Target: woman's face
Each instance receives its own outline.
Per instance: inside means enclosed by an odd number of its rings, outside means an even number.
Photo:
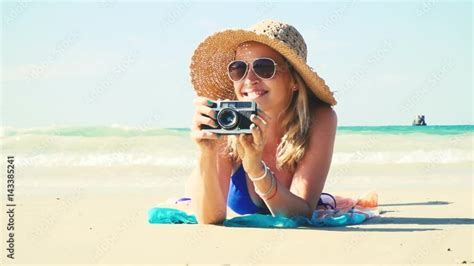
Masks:
[[[233,82],[234,90],[238,100],[249,100],[256,102],[260,109],[266,112],[277,115],[286,108],[290,101],[293,90],[295,84],[284,59],[278,52],[266,45],[256,42],[247,42],[238,47],[236,52],[236,56],[235,60],[242,60],[250,63],[259,58],[264,57],[273,59],[277,63],[276,74],[270,79],[262,79],[256,75],[253,71],[249,69],[245,77],[239,81]]]

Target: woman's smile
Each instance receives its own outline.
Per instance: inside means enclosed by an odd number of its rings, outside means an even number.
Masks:
[[[259,89],[243,89],[242,92],[241,92],[244,98],[244,99],[249,100],[254,100],[263,96],[267,94],[268,92],[267,90]]]
[[[292,25],[272,20],[265,20],[258,23],[249,30],[233,30],[215,33],[198,46],[193,56],[191,70],[193,85],[200,96],[195,100],[196,111],[193,117],[192,137],[200,149],[199,161],[192,177],[194,181],[193,198],[197,199],[194,209],[199,223],[214,224],[223,222],[227,216],[227,206],[239,214],[266,213],[288,217],[299,216],[310,217],[319,204],[331,161],[337,122],[337,117],[329,104],[336,102],[332,95],[320,100],[317,95],[331,95],[329,88],[306,63],[307,47],[302,35]],[[210,106],[210,100],[219,98],[252,101],[258,105],[258,111],[250,116],[250,133],[222,137],[222,133],[212,133],[205,129],[216,126],[216,112]]]

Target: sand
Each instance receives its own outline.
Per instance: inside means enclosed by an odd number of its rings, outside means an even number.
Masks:
[[[353,177],[329,182],[326,191],[345,196],[356,196],[371,190],[378,191],[382,216],[362,225],[338,228],[265,229],[245,228],[230,228],[213,225],[152,225],[147,223],[147,210],[163,202],[169,197],[180,196],[183,190],[179,185],[170,184],[160,188],[136,189],[128,186],[130,179],[117,178],[116,183],[120,189],[100,185],[71,187],[66,192],[63,186],[53,186],[58,177],[42,177],[39,189],[44,183],[44,190],[28,193],[20,185],[16,188],[15,233],[15,260],[6,259],[5,246],[5,204],[2,205],[2,263],[34,264],[112,264],[125,263],[129,264],[162,263],[224,263],[243,264],[266,263],[383,263],[441,263],[446,264],[473,263],[473,241],[472,168],[466,166],[455,176],[437,176],[426,178],[419,176],[381,176],[377,178]]]

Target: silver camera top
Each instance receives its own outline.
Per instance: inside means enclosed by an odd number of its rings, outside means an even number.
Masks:
[[[257,110],[257,106],[256,102],[252,101],[246,101],[228,100],[219,100],[215,101],[217,107],[213,109],[233,108],[236,109],[240,111],[255,111]]]

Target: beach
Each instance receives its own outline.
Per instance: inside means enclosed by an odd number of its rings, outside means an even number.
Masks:
[[[2,0],[0,123],[0,265],[70,265],[215,264],[222,265],[285,264],[440,265],[474,264],[474,137],[472,67],[473,1],[184,1],[38,1]],[[301,213],[306,205],[297,196],[322,200],[310,217],[272,217],[259,214],[242,217],[228,208],[224,222],[218,225],[193,223],[193,204],[201,198],[190,199],[190,176],[198,163],[199,149],[191,138],[191,129],[219,121],[219,128],[237,122],[239,130],[246,128],[249,100],[268,128],[253,120],[263,133],[265,175],[259,178],[251,161],[243,169],[263,185],[242,182],[243,175],[233,175],[231,206],[253,207],[246,198],[245,187],[257,187],[260,196],[271,198],[275,190],[273,213]],[[279,138],[285,141],[275,153],[281,155],[276,165],[293,165],[292,157],[300,158],[298,171],[276,170],[271,155]],[[225,98],[248,102],[225,105],[247,113],[232,117],[223,113]],[[326,177],[328,147],[332,146],[334,125],[337,129],[330,168]],[[281,228],[250,227],[252,221]],[[211,184],[200,191],[219,191]],[[336,196],[333,210],[327,194]],[[283,209],[279,199],[292,201]],[[310,150],[303,159],[301,145]],[[320,197],[321,179],[327,178]],[[175,224],[187,219],[191,224]]]
[[[425,263],[448,264],[473,263],[473,182],[472,162],[473,126],[457,129],[450,128],[420,129],[398,128],[382,129],[341,128],[338,132],[332,165],[324,191],[332,194],[356,198],[372,191],[378,192],[381,216],[357,226],[285,229],[235,228],[216,225],[164,225],[148,224],[146,211],[153,207],[175,205],[167,203],[168,199],[184,196],[186,180],[195,164],[196,148],[189,138],[189,130],[111,128],[53,128],[26,130],[2,129],[2,172],[6,174],[7,156],[14,156],[15,172],[14,206],[15,210],[15,259],[6,258],[6,242],[2,241],[2,264],[63,264],[228,263],[238,264],[277,263],[329,263],[414,264]],[[2,239],[8,234],[4,224],[7,219],[6,190],[2,188],[2,231]],[[6,178],[2,178],[2,187],[6,188]],[[228,217],[236,216],[229,211]]]

